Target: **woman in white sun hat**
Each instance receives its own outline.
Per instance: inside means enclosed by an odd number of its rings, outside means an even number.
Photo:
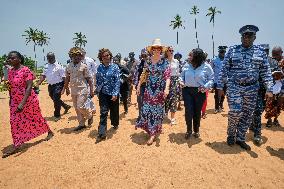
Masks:
[[[162,128],[162,123],[164,115],[164,111],[165,97],[169,94],[170,74],[171,74],[169,64],[166,59],[162,59],[162,53],[165,52],[165,46],[161,45],[160,39],[154,39],[152,45],[148,46],[147,50],[151,55],[148,61],[148,67],[144,69],[139,81],[137,88],[137,94],[139,95],[140,91],[140,87],[142,83],[146,82],[146,85],[143,100],[143,104],[141,110],[141,114],[136,123],[136,128],[141,128],[147,132],[150,137],[147,143],[150,146],[154,141],[156,136],[161,132]]]

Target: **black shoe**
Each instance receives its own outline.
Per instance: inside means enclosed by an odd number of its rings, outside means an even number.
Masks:
[[[79,126],[74,129],[74,131],[79,131],[86,128],[85,124],[84,126]]]
[[[106,139],[106,135],[104,134],[99,134],[98,137],[99,140],[105,140]]]
[[[189,139],[192,134],[192,133],[187,132],[186,134],[185,132],[185,138],[186,140]]]
[[[113,129],[117,130],[118,128],[118,124],[117,126],[113,126]]]
[[[276,127],[280,127],[281,126],[278,120],[276,118],[273,123]]]
[[[60,120],[61,119],[60,115],[59,117],[54,117],[54,122],[56,122]]]
[[[195,138],[199,138],[200,136],[201,135],[197,132],[195,133],[193,133],[193,135]]]
[[[227,137],[227,143],[229,146],[233,146],[235,143],[235,141],[233,137]]]
[[[251,147],[243,141],[236,141],[236,145],[237,144],[242,148],[249,151],[251,150]]]
[[[71,108],[70,104],[69,106],[68,104],[65,109],[64,114],[67,114],[68,112]]]
[[[263,142],[263,141],[261,137],[262,136],[256,136],[254,137],[254,141],[257,145],[261,145]]]
[[[270,128],[271,126],[272,128],[272,120],[270,119],[269,118],[266,124],[266,127]]]
[[[44,139],[47,141],[51,139],[54,135],[55,134],[51,131],[49,131],[47,137]]]
[[[88,126],[91,126],[93,123],[93,114],[92,116],[89,120],[88,118]]]

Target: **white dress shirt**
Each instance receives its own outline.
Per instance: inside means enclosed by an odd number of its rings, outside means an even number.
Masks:
[[[84,63],[87,64],[90,75],[93,77],[96,75],[97,71],[98,65],[92,58],[86,57],[85,56]]]
[[[52,64],[48,63],[44,66],[44,70],[42,75],[44,75],[46,77],[47,83],[51,85],[62,82],[64,80],[61,78],[65,77],[65,71],[62,65],[60,65],[56,60],[56,62]]]

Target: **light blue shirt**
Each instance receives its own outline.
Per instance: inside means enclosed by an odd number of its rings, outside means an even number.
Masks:
[[[213,85],[214,74],[212,69],[210,65],[207,63],[202,63],[198,68],[194,69],[194,67],[190,64],[186,64],[183,69],[181,73],[180,80],[181,81],[185,84],[186,87],[203,87],[207,89],[210,89]]]
[[[214,83],[217,83],[218,78],[221,70],[223,61],[220,59],[221,58],[217,56],[217,58],[216,56],[213,60],[212,58],[212,66],[214,73]]]

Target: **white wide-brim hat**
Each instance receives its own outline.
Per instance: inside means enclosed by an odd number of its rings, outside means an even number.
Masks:
[[[164,46],[161,44],[161,40],[158,38],[156,39],[154,39],[152,43],[152,45],[146,47],[147,51],[150,52],[152,51],[152,47],[161,47],[162,48],[162,52],[165,52],[166,50],[166,46]]]

